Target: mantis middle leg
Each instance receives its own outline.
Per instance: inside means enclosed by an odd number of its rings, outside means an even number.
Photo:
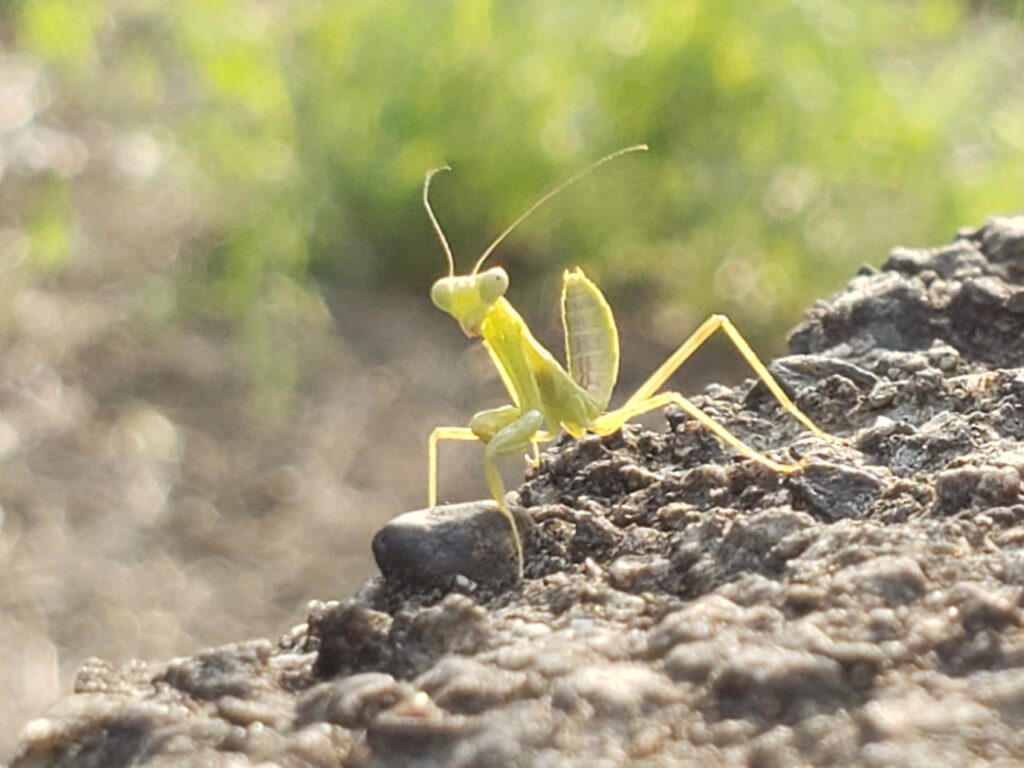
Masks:
[[[432,507],[437,505],[438,451],[438,443],[443,440],[458,441],[475,441],[480,439],[469,428],[453,426],[439,426],[431,431],[428,441],[428,506]]]

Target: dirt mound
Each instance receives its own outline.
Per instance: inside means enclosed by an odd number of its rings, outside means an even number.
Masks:
[[[939,250],[895,250],[881,270],[865,269],[838,295],[815,306],[791,338],[792,354],[771,366],[801,408],[839,440],[825,441],[808,434],[760,386],[712,387],[695,401],[750,444],[804,470],[784,477],[738,457],[685,415],[670,410],[667,433],[630,428],[608,438],[565,439],[545,455],[517,494],[526,548],[525,579],[510,587],[458,575],[457,558],[466,558],[466,573],[481,573],[473,551],[499,552],[480,538],[508,536],[502,517],[483,507],[491,526],[474,517],[473,548],[424,565],[425,578],[372,580],[351,600],[312,604],[308,620],[276,642],[255,640],[160,664],[86,664],[71,695],[27,728],[12,767],[117,765],[513,766],[812,765],[917,766],[1009,764],[1024,759],[1024,504],[1020,499],[1024,459],[1024,317],[1024,217],[997,218]],[[424,537],[435,535],[419,515]]]

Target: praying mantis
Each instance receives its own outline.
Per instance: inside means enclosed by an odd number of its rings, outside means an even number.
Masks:
[[[468,427],[440,426],[431,431],[428,442],[428,505],[437,505],[437,445],[442,441],[480,441],[484,443],[483,460],[488,489],[510,525],[521,574],[523,566],[523,546],[515,519],[506,506],[504,485],[495,462],[498,457],[532,450],[535,460],[539,455],[538,444],[555,439],[563,430],[577,438],[588,432],[606,436],[617,431],[632,417],[670,405],[677,406],[741,454],[778,473],[795,473],[802,465],[782,464],[750,447],[676,391],[660,391],[673,373],[711,336],[721,329],[784,409],[820,438],[829,437],[793,403],[726,315],[713,314],[618,408],[607,410],[619,371],[619,335],[609,304],[597,286],[578,267],[563,273],[561,308],[567,361],[564,367],[535,338],[524,320],[505,297],[510,277],[501,266],[480,270],[498,245],[537,208],[598,167],[620,156],[649,149],[641,143],[608,154],[547,192],[509,225],[483,252],[467,275],[456,274],[453,253],[429,202],[430,179],[447,165],[427,172],[423,188],[423,204],[447,259],[448,273],[433,284],[430,297],[437,307],[452,316],[469,338],[480,337],[513,403],[473,415]]]

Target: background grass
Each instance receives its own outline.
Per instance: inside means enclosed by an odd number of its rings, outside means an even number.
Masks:
[[[443,266],[416,194],[425,169],[449,161],[456,171],[436,186],[437,211],[464,263],[543,190],[600,154],[640,140],[651,143],[652,153],[605,170],[537,216],[498,253],[513,274],[513,296],[527,303],[565,267],[580,262],[606,287],[620,313],[642,315],[647,334],[665,345],[712,310],[727,311],[763,341],[776,338],[812,300],[830,290],[857,262],[898,242],[933,242],[947,237],[951,227],[1019,207],[1024,171],[1024,90],[1019,2],[936,0],[850,4],[839,0],[674,2],[438,0],[341,3],[234,0],[185,0],[171,4],[132,0],[25,0],[5,12],[11,47],[45,64],[62,112],[110,122],[167,160],[160,172],[185,188],[194,202],[193,235],[180,243],[181,262],[166,276],[175,311],[230,321],[240,330],[261,385],[289,389],[296,379],[279,333],[313,288],[387,288],[421,297]],[[57,271],[104,242],[91,231],[70,236],[81,219],[71,179],[38,178],[21,214],[33,269]]]

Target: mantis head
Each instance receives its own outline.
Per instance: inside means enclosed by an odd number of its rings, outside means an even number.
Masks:
[[[509,284],[509,278],[505,270],[499,266],[481,272],[465,275],[451,275],[438,279],[431,288],[431,299],[435,305],[455,318],[466,335],[470,337],[480,336],[480,326],[487,310],[505,294]]]
[[[478,260],[472,271],[466,275],[456,275],[453,255],[443,232],[430,206],[428,197],[430,180],[436,172],[449,169],[447,165],[427,172],[423,192],[423,200],[426,210],[447,258],[448,266],[448,275],[437,280],[431,288],[431,299],[435,305],[455,318],[466,335],[470,337],[479,336],[481,324],[486,311],[506,293],[510,279],[504,269],[497,267],[479,272],[483,259]]]
[[[524,220],[538,208],[566,188],[596,168],[611,160],[628,153],[647,150],[647,144],[639,144],[624,148],[605,156],[572,176],[544,195],[517,218],[497,237],[476,261],[470,273],[466,275],[455,275],[454,256],[429,203],[429,187],[432,176],[442,170],[451,170],[447,165],[429,171],[426,175],[423,190],[423,202],[432,225],[446,255],[448,266],[448,275],[435,281],[430,292],[434,304],[454,317],[467,335],[471,337],[480,335],[480,326],[487,310],[503,296],[508,287],[509,279],[504,269],[497,267],[481,271],[482,265],[499,244]]]

